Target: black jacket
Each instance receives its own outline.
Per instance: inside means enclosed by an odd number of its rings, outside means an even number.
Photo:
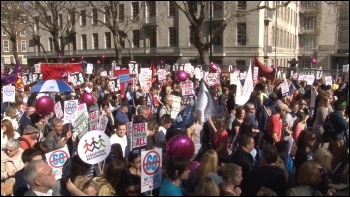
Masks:
[[[242,167],[242,174],[244,180],[250,173],[254,168],[254,160],[253,156],[249,153],[244,151],[240,146],[235,153],[234,152],[230,159],[230,163],[233,163],[238,165]]]

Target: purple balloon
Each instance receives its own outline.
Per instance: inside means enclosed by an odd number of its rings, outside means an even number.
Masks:
[[[192,161],[190,165],[189,164],[189,169],[191,172],[200,166],[200,163],[196,161]]]
[[[170,156],[179,156],[183,157],[187,159],[191,159],[194,154],[195,148],[193,141],[186,135],[179,134],[171,138],[167,144],[166,151],[169,157]]]
[[[90,93],[84,92],[86,93],[83,93],[80,97],[80,103],[86,103],[87,107],[91,107],[94,103],[94,98],[92,94]]]
[[[316,64],[317,62],[316,58],[312,58],[311,60],[312,64]]]
[[[210,72],[212,73],[216,73],[218,69],[218,67],[215,63],[211,63],[210,68]]]
[[[48,115],[52,112],[54,111],[54,106],[55,104],[53,99],[49,96],[42,96],[35,102],[35,106],[36,112],[37,113],[42,116],[44,116]]]
[[[177,71],[176,75],[178,80],[182,82],[184,82],[188,79],[188,75],[185,71],[181,70]]]

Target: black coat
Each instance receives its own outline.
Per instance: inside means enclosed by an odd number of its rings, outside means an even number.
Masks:
[[[244,151],[240,146],[235,153],[234,152],[230,159],[230,163],[233,163],[238,165],[242,167],[242,174],[244,180],[250,173],[254,168],[254,160],[253,156],[249,153]]]

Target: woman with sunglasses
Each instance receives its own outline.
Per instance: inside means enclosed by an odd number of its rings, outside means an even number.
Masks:
[[[296,173],[297,176],[299,169],[304,162],[308,161],[313,160],[313,154],[312,149],[315,145],[316,139],[316,137],[314,133],[308,130],[303,130],[299,135],[296,142],[297,146],[297,149],[295,157]]]
[[[134,175],[140,176],[141,178],[141,158],[140,154],[136,152],[131,152],[133,153],[130,153],[128,157],[129,165],[129,172]]]

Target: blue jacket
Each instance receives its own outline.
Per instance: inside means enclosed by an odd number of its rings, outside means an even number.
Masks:
[[[331,138],[336,138],[338,140],[344,139],[345,135],[345,133],[349,128],[349,123],[347,123],[343,116],[341,111],[340,110],[336,110],[330,117],[330,121],[334,127],[335,130],[337,131],[336,136],[331,136]]]
[[[130,122],[129,117],[128,119],[128,114],[127,114],[123,112],[122,112],[119,108],[115,117],[115,123],[119,122],[123,122],[127,123]]]

